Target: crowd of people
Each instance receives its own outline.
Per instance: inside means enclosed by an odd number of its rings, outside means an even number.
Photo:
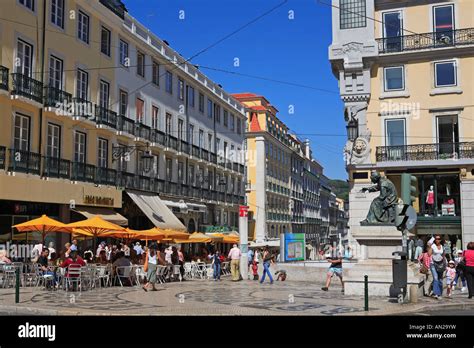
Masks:
[[[443,241],[440,235],[436,235],[425,243],[422,239],[417,240],[415,254],[420,265],[420,271],[424,276],[424,295],[438,299],[442,299],[444,279],[446,280],[446,297],[451,298],[454,291],[461,283],[460,291],[465,293],[467,284],[468,298],[471,299],[474,293],[474,242],[467,243],[467,250],[461,250],[459,244],[453,248],[447,237]]]

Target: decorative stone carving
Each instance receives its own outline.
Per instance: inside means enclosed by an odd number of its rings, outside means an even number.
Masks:
[[[361,164],[365,163],[370,160],[370,152],[371,152],[368,139],[364,137],[359,137],[353,142],[348,140],[344,149],[344,154],[346,165],[352,165]]]

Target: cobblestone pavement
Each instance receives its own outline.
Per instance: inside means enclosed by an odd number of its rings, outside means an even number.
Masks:
[[[0,313],[20,314],[81,315],[324,315],[328,316],[339,315],[373,315],[396,314],[421,311],[440,303],[428,298],[420,299],[419,303],[402,305],[392,302],[387,298],[370,298],[370,312],[364,312],[364,298],[360,296],[345,296],[341,291],[340,286],[334,286],[327,292],[323,292],[317,284],[306,282],[275,282],[272,286],[268,283],[262,285],[251,281],[233,282],[227,279],[220,282],[197,280],[159,285],[156,292],[145,292],[139,287],[116,287],[80,292],[49,291],[39,288],[21,288],[20,304],[14,305],[14,289],[0,289]],[[467,303],[467,295],[458,293],[452,300],[441,300],[443,304],[461,306]]]

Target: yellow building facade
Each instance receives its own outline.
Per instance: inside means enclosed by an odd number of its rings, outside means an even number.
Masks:
[[[459,239],[465,245],[474,239],[473,227],[474,157],[474,90],[472,82],[474,75],[474,2],[466,0],[448,1],[378,1],[333,1],[333,42],[330,48],[330,58],[334,73],[340,83],[341,97],[345,105],[345,118],[347,122],[348,140],[345,150],[347,169],[351,185],[349,226],[358,226],[367,212],[371,199],[359,191],[370,184],[370,172],[375,169],[392,180],[400,193],[400,173],[410,173],[418,178],[417,201],[413,204],[418,214],[418,222],[414,232],[420,238],[426,238],[433,233],[441,233],[454,246]]]

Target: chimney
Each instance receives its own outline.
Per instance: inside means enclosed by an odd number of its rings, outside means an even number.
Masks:
[[[310,143],[309,139],[307,139],[304,141],[305,149],[305,157],[309,159],[311,159],[311,154]]]

